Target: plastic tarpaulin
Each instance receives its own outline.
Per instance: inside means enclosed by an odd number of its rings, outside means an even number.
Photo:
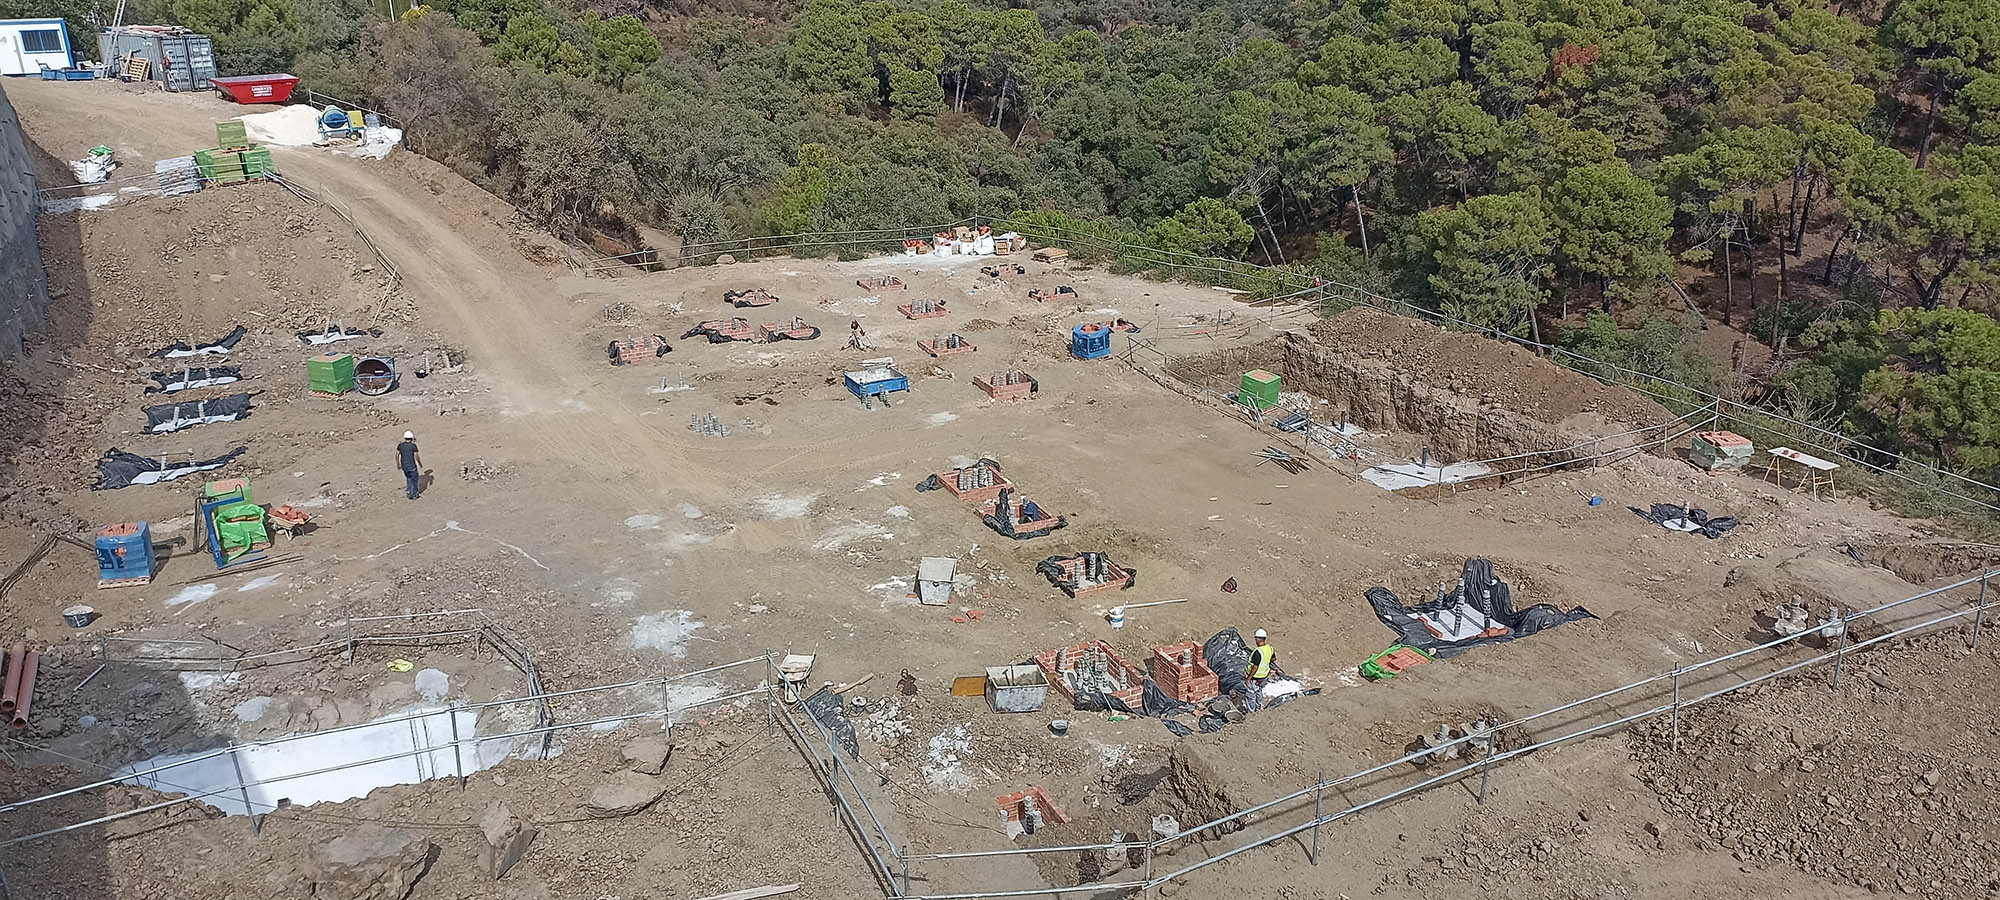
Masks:
[[[207,459],[178,461],[144,457],[114,448],[108,449],[98,462],[99,478],[91,490],[105,490],[122,488],[134,484],[151,484],[174,480],[185,475],[218,469],[247,451],[247,447],[240,446],[223,455]]]
[[[320,346],[367,337],[380,337],[383,332],[379,329],[344,328],[336,324],[331,324],[322,329],[295,332],[296,336],[305,344],[311,346]]]
[[[246,327],[239,325],[220,339],[191,346],[183,341],[154,351],[147,355],[153,358],[177,358],[201,355],[227,355],[246,333]]]
[[[1424,650],[1438,657],[1450,657],[1473,647],[1526,637],[1561,624],[1596,617],[1581,606],[1565,612],[1550,604],[1538,604],[1516,611],[1509,586],[1496,575],[1490,562],[1482,559],[1466,560],[1458,584],[1429,602],[1408,607],[1387,588],[1371,587],[1364,594],[1380,620],[1398,634],[1399,642]],[[1220,676],[1225,670],[1211,662]]]
[[[1672,504],[1652,504],[1649,510],[1640,510],[1635,507],[1628,507],[1632,512],[1647,520],[1670,530],[1685,532],[1698,532],[1710,539],[1714,539],[1742,524],[1734,517],[1711,517],[1704,509]]]
[[[239,420],[248,416],[251,408],[249,393],[242,393],[219,398],[153,406],[144,409],[148,422],[145,430],[149,433],[168,433],[208,423]]]
[[[1079,690],[1074,699],[1074,709],[1087,712],[1110,711],[1150,717],[1160,717],[1174,714],[1187,708],[1157,686],[1156,682],[1149,676],[1144,678],[1141,696],[1141,708],[1135,710],[1119,699],[1098,689]],[[1022,665],[1033,665],[1032,659]]]
[[[146,388],[145,393],[174,393],[185,390],[234,383],[242,379],[238,367],[207,367],[203,368],[189,368],[173,372],[148,373],[147,377],[156,384]]]

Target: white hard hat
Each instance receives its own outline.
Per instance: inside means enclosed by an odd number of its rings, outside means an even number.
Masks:
[[[406,431],[402,434],[404,439],[413,439],[415,434],[411,431]]]
[[[1259,627],[1254,633],[1254,637],[1260,639],[1267,638],[1267,634],[1265,630]]]

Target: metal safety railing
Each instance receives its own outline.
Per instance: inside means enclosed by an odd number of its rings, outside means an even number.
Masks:
[[[1316,866],[1320,855],[1320,829],[1439,786],[1479,778],[1474,795],[1483,803],[1494,769],[1521,756],[1585,738],[1608,734],[1649,719],[1668,718],[1671,749],[1678,751],[1682,713],[1740,690],[1818,667],[1831,667],[1830,687],[1838,691],[1846,658],[1858,652],[1954,623],[1970,624],[1969,645],[1977,650],[1986,611],[2000,607],[2000,599],[1989,599],[1990,571],[1911,596],[1838,616],[1809,630],[1702,660],[1487,728],[1335,778],[1322,777],[1299,789],[1153,840],[1071,845],[1060,847],[932,853],[909,851],[899,859],[906,876],[892,896],[909,900],[971,900],[981,898],[1076,895],[1113,890],[1153,891],[1208,867],[1280,841],[1310,833],[1307,857]],[[1139,878],[1063,886],[997,887],[968,891],[910,893],[910,872],[914,863],[1116,850],[1140,850]],[[1199,845],[1202,856],[1163,873],[1157,861],[1184,845]],[[1868,639],[1850,641],[1848,637],[1863,620],[1881,621],[1894,616],[1894,626]],[[1499,740],[1508,733],[1518,734],[1531,727],[1558,732],[1505,750]],[[1834,645],[1799,659],[1794,651],[1809,639],[1832,630]],[[1447,757],[1468,759],[1463,765],[1427,775],[1420,764]],[[1946,594],[1976,588],[1977,594],[1961,608],[1951,609]],[[1347,801],[1348,792],[1383,786],[1384,792],[1357,802]],[[919,870],[917,874],[932,882],[946,873]],[[1946,606],[1911,607],[1929,599]],[[1764,670],[1744,674],[1744,665],[1755,665]],[[1341,808],[1328,811],[1329,799],[1336,799]]]
[[[912,900],[965,900],[1115,890],[1151,891],[1209,866],[1310,831],[1309,860],[1319,861],[1319,829],[1431,788],[1479,776],[1478,798],[1483,799],[1494,768],[1525,754],[1667,716],[1676,750],[1683,711],[1765,682],[1830,664],[1832,688],[1838,689],[1848,655],[1968,619],[1970,644],[1976,651],[1987,611],[2000,605],[1989,597],[1990,571],[1936,588],[1836,617],[1812,629],[1719,655],[1518,718],[1339,777],[1326,778],[1258,804],[1146,841],[1118,841],[1037,848],[924,852],[895,837],[827,729],[807,711],[808,729],[779,697],[784,688],[771,653],[677,674],[559,691],[533,690],[525,696],[445,706],[390,718],[260,741],[234,743],[161,765],[113,774],[91,783],[0,805],[0,819],[61,799],[122,784],[140,783],[188,792],[180,796],[5,838],[0,846],[10,846],[231,794],[250,814],[252,824],[279,804],[253,799],[251,790],[355,768],[412,759],[417,781],[442,776],[435,759],[446,752],[461,787],[467,774],[465,747],[507,742],[574,729],[656,720],[669,730],[680,715],[709,706],[764,696],[768,727],[782,727],[812,766],[839,818],[861,845],[887,896]],[[1136,875],[1119,881],[916,893],[912,885],[944,882],[954,861],[1108,851],[1139,851]],[[242,766],[243,753],[401,723],[411,727],[412,748],[305,770],[250,778]],[[494,734],[462,734],[458,717],[530,704],[545,710],[551,703],[613,692],[643,692],[659,688],[659,706],[560,721],[537,719],[535,725]],[[681,703],[673,702],[674,685],[762,664],[763,674],[756,684]],[[235,777],[201,790],[175,785],[172,770],[227,757]],[[1467,757],[1468,762],[1427,777],[1409,767],[1448,755]],[[1158,862],[1195,841],[1204,855],[1163,873]],[[1559,733],[1504,750],[1499,737],[1531,729]],[[1797,658],[1796,649],[1830,630],[1835,646]],[[1875,637],[1849,641],[1849,637],[1864,620],[1888,627]],[[1381,786],[1387,791],[1359,802],[1346,802],[1348,792]],[[450,740],[421,740],[441,718]],[[1976,595],[1963,605],[1948,595],[1976,587]],[[1328,812],[1329,797],[1346,804]],[[1769,667],[1745,675],[1743,666]]]

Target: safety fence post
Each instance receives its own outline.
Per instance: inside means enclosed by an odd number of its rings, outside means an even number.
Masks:
[[[1481,784],[1477,801],[1482,804],[1486,798],[1490,776],[1491,765],[1496,749],[1495,733],[1498,728],[1490,728],[1485,735],[1486,751],[1482,764]]]
[[[910,864],[909,849],[906,845],[901,852],[901,893],[906,896],[910,894]]]
[[[1847,617],[1843,616],[1841,620],[1842,627],[1838,636],[1838,644],[1835,652],[1836,660],[1832,676],[1831,689],[1836,691],[1839,689],[1847,641],[1847,632],[1850,624]]]
[[[1978,598],[1975,609],[1970,646],[1973,651],[1977,651],[1981,629],[1983,625],[1983,613],[1985,606],[1984,598],[1987,592],[1987,581],[1990,574],[1990,569],[1982,571]]]
[[[1671,731],[1671,750],[1677,753],[1679,749],[1680,739],[1679,721],[1681,706],[1681,666],[1677,663],[1672,673],[1673,685],[1673,701],[1670,713]]]
[[[466,778],[462,763],[461,740],[457,716],[458,704],[454,703],[452,707],[447,712],[451,725],[453,755],[459,788],[462,792],[466,787]]]
[[[1315,799],[1313,816],[1312,847],[1309,859],[1312,865],[1317,866],[1320,856],[1319,832],[1322,815],[1322,796],[1325,783],[1324,770],[1320,770],[1313,794]]]
[[[261,819],[251,804],[247,791],[247,784],[240,761],[238,747],[231,747],[229,755],[239,787],[239,796],[245,808],[245,812],[253,827],[253,835],[261,835]]]
[[[1144,850],[1144,881],[1143,896],[1150,898],[1157,896],[1157,887],[1154,883],[1154,858],[1159,840],[1157,837],[1147,843]]]

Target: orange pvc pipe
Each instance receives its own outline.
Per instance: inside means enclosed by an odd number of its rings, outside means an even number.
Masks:
[[[0,715],[11,715],[17,707],[18,690],[25,661],[26,650],[25,641],[17,641],[6,656],[7,666],[3,683],[0,683]]]
[[[16,707],[13,713],[12,724],[14,728],[25,729],[28,724],[28,718],[31,708],[39,658],[39,652],[26,652],[23,673],[17,686]]]

